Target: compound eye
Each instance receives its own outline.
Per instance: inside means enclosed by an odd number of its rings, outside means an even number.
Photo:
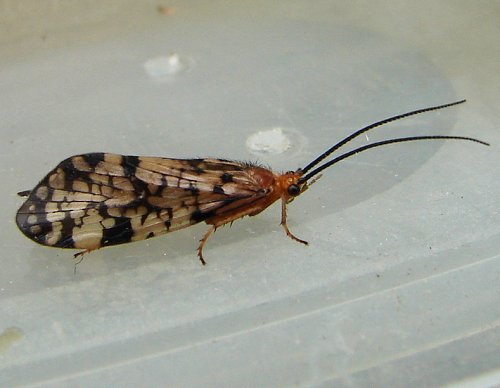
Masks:
[[[287,190],[289,195],[292,196],[296,196],[300,194],[301,192],[301,190],[299,186],[295,184],[291,184],[288,188]]]

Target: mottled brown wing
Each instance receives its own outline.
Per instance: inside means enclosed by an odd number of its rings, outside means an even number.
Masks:
[[[189,226],[209,218],[225,207],[240,201],[244,205],[266,194],[246,171],[248,165],[230,161],[215,159],[175,159],[128,156],[104,153],[91,153],[71,157],[63,161],[52,171],[29,193],[26,201],[18,211],[16,221],[19,228],[27,237],[41,244],[65,248],[95,249],[105,246],[141,240]]]

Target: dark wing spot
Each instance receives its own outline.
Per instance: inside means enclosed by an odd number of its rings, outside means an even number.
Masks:
[[[104,153],[88,153],[90,154],[86,154],[82,155],[83,158],[91,168],[95,168],[101,161],[104,161]]]
[[[130,219],[125,217],[115,217],[115,226],[108,228],[102,228],[103,235],[101,243],[104,246],[114,245],[129,242],[133,235],[133,230],[131,224]]]
[[[192,168],[193,166],[193,171],[199,174],[203,173],[204,171],[203,169],[199,167],[202,162],[203,164],[203,159],[188,159],[187,162]]]
[[[17,195],[23,197],[25,197],[29,195],[31,191],[32,190],[27,190],[19,192],[18,191]]]
[[[62,222],[61,238],[55,245],[58,247],[66,248],[70,248],[74,247],[74,242],[72,236],[72,232],[74,224],[75,223],[71,222],[65,221],[66,222]],[[68,214],[65,216],[67,217],[70,215]]]
[[[198,195],[200,190],[196,187],[191,184],[190,184],[189,188],[185,189],[191,192],[191,195],[196,196]]]
[[[146,239],[148,239],[154,237],[154,233],[153,232],[149,232],[146,237]]]
[[[171,226],[171,224],[170,220],[167,220],[164,222],[166,229],[167,227],[167,231],[169,231]]]
[[[63,248],[73,248],[74,246],[74,242],[72,236],[73,235],[67,235],[63,230],[62,235],[63,237],[57,242],[55,246]]]
[[[220,194],[225,194],[224,189],[219,185],[215,185],[213,188],[213,193]]]
[[[128,177],[135,175],[137,166],[139,165],[140,161],[138,157],[136,156],[128,156],[126,155],[122,157],[122,168],[123,166],[125,176]]]
[[[134,176],[130,176],[130,181],[132,184],[136,193],[139,193],[134,203],[140,203],[147,197],[146,193],[148,189],[147,187],[147,183],[139,179]],[[127,174],[127,171],[124,173]]]
[[[229,173],[225,172],[221,175],[221,179],[223,183],[226,183],[233,182],[233,176]]]
[[[205,220],[215,215],[215,211],[213,210],[206,212],[202,212],[201,210],[197,209],[191,215],[191,220],[194,222],[200,222]]]
[[[68,191],[72,191],[72,181],[81,177],[82,176],[86,176],[86,174],[78,170],[74,167],[73,160],[73,156],[64,160],[55,168],[53,172],[54,172],[61,168],[64,173],[65,182],[64,183],[64,189]],[[47,182],[52,174],[52,172],[46,176],[42,182]],[[93,154],[87,154],[81,156],[87,161],[86,157],[89,155],[95,155]],[[92,166],[93,169],[96,166]],[[102,153],[99,154],[103,155]]]

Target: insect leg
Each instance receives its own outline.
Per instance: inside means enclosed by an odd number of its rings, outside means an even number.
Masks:
[[[304,240],[298,238],[290,232],[290,231],[287,225],[286,218],[287,220],[286,209],[286,201],[283,197],[282,200],[282,208],[281,221],[281,225],[284,229],[287,235],[288,236],[294,240],[303,244],[308,245],[308,242]]]
[[[74,254],[74,275],[76,275],[77,266],[83,261],[83,255],[92,251],[87,249]],[[81,256],[80,257],[80,258],[77,257]]]
[[[210,235],[214,233],[217,227],[214,225],[212,225],[208,230],[200,241],[200,243],[197,249],[199,259],[203,265],[206,265],[206,263],[203,257],[202,251],[204,246]]]

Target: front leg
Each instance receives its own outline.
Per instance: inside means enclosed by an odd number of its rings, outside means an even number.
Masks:
[[[283,197],[282,199],[282,203],[281,210],[282,208],[281,219],[281,224],[285,231],[287,235],[288,236],[294,240],[308,246],[308,242],[304,240],[300,239],[291,233],[287,225],[286,205],[286,201]]]

